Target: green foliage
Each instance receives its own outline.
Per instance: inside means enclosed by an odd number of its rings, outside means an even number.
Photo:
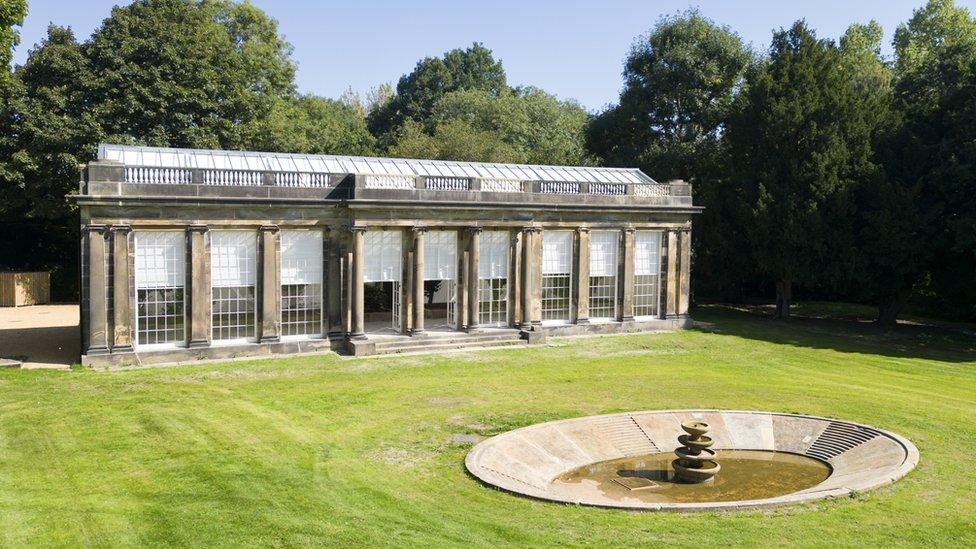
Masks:
[[[0,62],[4,67],[2,78],[6,78],[9,71],[9,67],[12,55],[12,48],[19,44],[19,34],[13,27],[22,25],[24,19],[27,14],[28,9],[26,0],[0,0]]]
[[[481,90],[493,95],[497,95],[508,89],[504,70],[500,61],[495,60],[490,50],[477,43],[466,49],[455,49],[445,53],[443,58],[426,58],[418,62],[414,70],[399,79],[394,97],[372,111],[369,117],[369,128],[374,135],[382,136],[393,131],[407,120],[422,121],[426,119],[439,99],[450,92],[462,90]]]
[[[726,27],[720,27],[693,9],[680,15],[664,18],[646,35],[637,39],[628,56],[623,73],[625,81],[619,104],[608,109],[595,118],[588,137],[589,147],[609,165],[638,166],[661,180],[699,178],[706,167],[728,115],[735,92],[751,59],[751,54],[739,36]]]
[[[374,151],[375,139],[367,130],[363,113],[354,106],[334,100],[311,95],[304,95],[294,99],[280,99],[275,102],[268,116],[257,125],[257,130],[250,140],[249,147],[257,150],[282,151],[298,153],[323,154],[371,155]]]
[[[467,90],[448,93],[434,105],[430,116],[423,126],[419,123],[406,123],[397,131],[390,147],[390,153],[395,156],[426,157],[457,160],[507,162],[562,165],[577,165],[590,163],[583,141],[587,120],[587,113],[576,102],[562,101],[536,88],[523,88],[494,94],[480,90]]]

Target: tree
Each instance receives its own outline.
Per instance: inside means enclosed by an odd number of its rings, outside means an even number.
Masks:
[[[370,132],[379,137],[388,134],[407,120],[421,121],[426,119],[439,99],[450,92],[461,90],[482,90],[495,96],[507,90],[506,77],[501,62],[495,60],[490,50],[477,43],[466,49],[455,49],[445,53],[443,58],[426,58],[419,61],[412,72],[400,78],[394,97],[371,112],[368,120]]]
[[[312,95],[304,95],[294,99],[279,99],[266,117],[258,126],[258,130],[252,139],[250,147],[260,150],[316,154],[368,155],[373,153],[375,140],[366,127],[363,111],[354,105]]]
[[[714,150],[729,112],[735,91],[739,86],[752,55],[739,36],[726,27],[719,27],[694,9],[680,15],[662,18],[650,32],[636,40],[626,60],[623,73],[624,86],[618,105],[609,108],[595,118],[588,134],[588,147],[608,165],[638,166],[661,180],[677,178],[689,180],[701,175]]]
[[[394,156],[429,157],[459,160],[566,165],[576,165],[592,163],[584,147],[584,133],[587,122],[587,113],[575,102],[561,101],[537,88],[521,88],[496,95],[480,90],[462,90],[445,95],[432,107],[430,115],[423,123],[408,121],[393,134],[389,151]]]
[[[821,40],[802,22],[797,22],[790,29],[774,33],[768,60],[748,74],[737,112],[728,123],[728,135],[733,163],[740,171],[745,197],[751,205],[753,220],[748,244],[757,267],[775,281],[777,318],[788,318],[794,282],[817,282],[837,249],[829,224],[847,213],[846,205],[856,178],[870,161],[871,141],[878,127],[858,94],[859,71],[849,70],[855,65],[846,61],[844,52],[830,40]]]

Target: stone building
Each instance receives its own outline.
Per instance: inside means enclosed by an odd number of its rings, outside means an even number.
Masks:
[[[541,166],[101,145],[97,159],[84,168],[77,201],[81,216],[82,363],[109,366],[333,350],[359,355],[407,350],[541,342],[548,335],[675,329],[688,323],[691,218],[700,208],[693,206],[690,186],[680,180],[661,184],[636,169]]]

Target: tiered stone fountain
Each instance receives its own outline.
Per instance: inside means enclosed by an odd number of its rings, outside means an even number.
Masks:
[[[714,476],[720,471],[721,467],[715,460],[715,452],[709,448],[715,443],[712,438],[705,435],[711,429],[708,423],[695,420],[681,422],[682,429],[687,433],[678,437],[680,445],[674,452],[678,459],[671,461],[676,480],[691,483],[700,483],[713,480]]]

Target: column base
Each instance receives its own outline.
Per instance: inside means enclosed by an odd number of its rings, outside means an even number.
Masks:
[[[90,355],[100,355],[109,354],[110,352],[109,347],[102,345],[97,346],[93,346],[88,348],[85,354]]]
[[[679,315],[675,314],[671,313],[673,314],[665,314],[663,318],[667,320],[671,320],[680,319]]]
[[[411,331],[407,334],[411,337],[424,337],[428,336],[428,332],[422,329],[416,330],[418,329],[409,330]]]
[[[474,333],[478,333],[482,331],[480,327],[480,325],[476,325],[472,326],[469,326],[464,329],[464,332],[471,334]]]
[[[203,340],[192,340],[188,343],[187,348],[201,348],[210,346],[210,341],[205,339]]]
[[[362,341],[367,340],[367,336],[366,336],[365,332],[354,332],[349,334],[349,340],[354,341]]]
[[[590,324],[590,322],[589,318],[583,317],[585,318],[579,318],[576,320],[576,324],[581,325],[586,325]]]
[[[633,316],[625,316],[621,318],[620,322],[633,322],[635,321],[635,317]]]
[[[280,337],[276,335],[274,336],[263,336],[259,339],[259,343],[276,343],[280,342]]]
[[[130,344],[125,345],[117,345],[112,348],[111,353],[129,353],[134,352],[134,347]]]

